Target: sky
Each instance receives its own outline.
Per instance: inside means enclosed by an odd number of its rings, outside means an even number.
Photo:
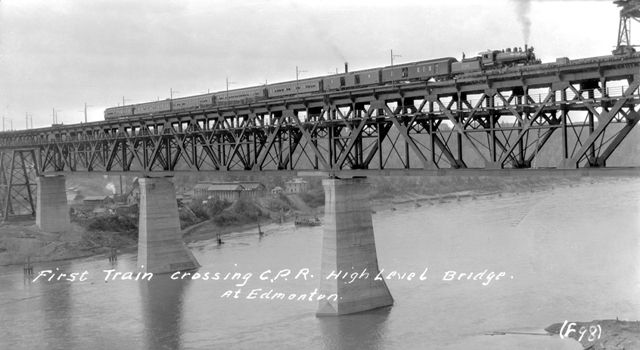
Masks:
[[[84,121],[84,103],[88,104],[88,121],[102,120],[105,107],[142,102],[168,98],[172,90],[175,97],[226,90],[226,78],[231,82],[230,89],[295,79],[296,65],[302,78],[326,75],[344,68],[344,62],[348,60],[350,71],[389,65],[391,48],[395,54],[394,64],[443,57],[461,58],[463,52],[469,57],[483,50],[532,45],[543,62],[554,61],[556,57],[579,58],[608,55],[616,44],[619,9],[609,0],[431,0],[403,0],[391,1],[369,0],[244,0],[240,1],[198,0],[0,0],[0,116],[4,116],[6,129],[25,129],[27,112],[35,127],[51,125],[54,108],[59,121],[68,124]]]

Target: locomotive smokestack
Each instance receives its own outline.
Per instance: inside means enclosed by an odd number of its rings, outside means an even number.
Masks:
[[[528,46],[529,45],[525,44],[525,52],[528,52]]]
[[[348,73],[348,62],[346,62],[344,63],[345,73]]]

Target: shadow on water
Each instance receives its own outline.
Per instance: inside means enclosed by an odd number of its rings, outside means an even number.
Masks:
[[[190,280],[170,280],[170,274],[153,275],[150,281],[141,281],[140,286],[143,308],[143,314],[145,329],[146,349],[152,350],[159,349],[182,349],[183,298]]]
[[[51,348],[58,349],[71,349],[76,341],[74,336],[73,321],[74,307],[75,305],[71,293],[72,284],[65,282],[54,282],[50,285],[43,283],[36,284],[42,289],[42,304],[41,309],[44,314],[45,331],[44,336],[52,342]]]
[[[323,349],[327,350],[342,349],[383,349],[385,345],[385,339],[387,331],[387,319],[392,309],[388,307],[366,312],[336,317],[327,316],[318,318],[320,328],[322,335]]]

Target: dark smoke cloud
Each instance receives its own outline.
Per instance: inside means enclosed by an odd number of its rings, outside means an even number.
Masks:
[[[530,34],[531,30],[531,23],[530,14],[531,0],[511,0],[515,3],[518,21],[520,22],[522,29],[523,37],[526,45],[529,43]]]
[[[612,1],[610,0],[510,0],[514,2],[518,21],[520,22],[522,29],[523,37],[526,44],[529,43],[531,28],[532,23],[530,17],[531,1],[547,2],[551,2],[582,1]]]

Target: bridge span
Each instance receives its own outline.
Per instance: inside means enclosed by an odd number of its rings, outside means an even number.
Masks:
[[[44,231],[63,232],[69,227],[64,174],[79,172],[141,174],[138,262],[146,271],[163,272],[198,268],[197,262],[181,240],[173,182],[164,177],[184,172],[297,173],[310,176],[323,176],[326,197],[322,260],[322,277],[334,271],[379,271],[365,177],[375,175],[395,176],[414,175],[451,176],[518,176],[523,174],[602,175],[638,175],[640,170],[627,163],[608,169],[607,162],[639,121],[640,54],[633,53],[538,65],[507,68],[464,75],[445,81],[406,82],[317,94],[300,94],[248,104],[182,111],[105,121],[0,133],[0,180],[4,218],[23,212],[35,214],[38,226]],[[360,280],[349,285],[342,281],[321,279],[322,293],[339,295],[339,301],[321,301],[317,314],[346,314],[389,305],[394,303],[384,281]]]

